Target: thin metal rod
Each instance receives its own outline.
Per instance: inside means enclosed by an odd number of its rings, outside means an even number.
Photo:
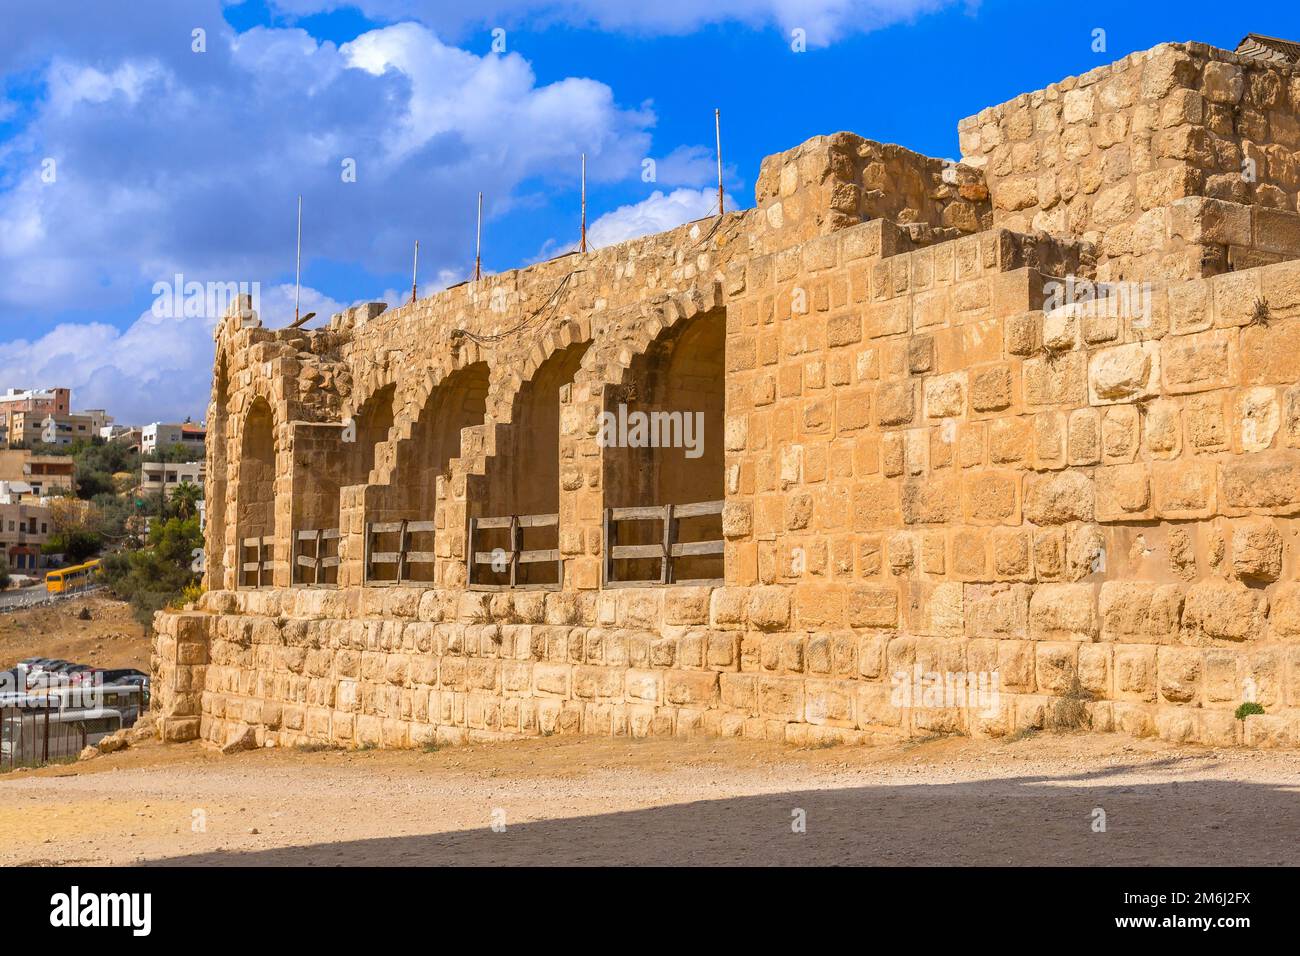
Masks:
[[[297,323],[299,319],[300,289],[301,253],[302,209],[302,200],[300,194],[298,200],[297,235],[295,281],[295,311],[294,322]]]
[[[414,303],[417,297],[418,258],[419,241],[416,240],[414,246],[413,278],[412,285],[411,302]]]
[[[720,128],[720,109],[715,108],[715,127],[717,162],[718,200],[718,213],[720,217],[724,212],[724,194],[722,164]]]
[[[581,205],[581,241],[580,250],[583,254],[587,252],[587,239],[586,198],[586,159],[585,151],[582,155]]]
[[[481,242],[483,193],[480,191],[478,195],[478,213],[476,239],[475,281],[481,280]]]

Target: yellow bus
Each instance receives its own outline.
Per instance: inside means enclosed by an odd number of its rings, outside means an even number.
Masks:
[[[83,563],[47,573],[46,578],[47,593],[63,593],[83,589],[99,579],[103,575],[102,561],[96,558]]]

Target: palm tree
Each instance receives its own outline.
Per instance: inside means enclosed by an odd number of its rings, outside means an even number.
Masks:
[[[175,509],[177,514],[183,521],[196,514],[198,502],[203,499],[203,490],[193,482],[185,481],[178,484],[172,491],[170,497],[171,503]]]

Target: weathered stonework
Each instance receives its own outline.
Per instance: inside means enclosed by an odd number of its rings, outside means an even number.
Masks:
[[[754,208],[591,253],[484,278],[390,310],[376,303],[335,316],[323,330],[267,330],[254,315],[230,315],[219,328],[208,446],[207,592],[196,609],[158,617],[154,671],[164,737],[225,742],[252,726],[260,741],[405,745],[516,733],[735,734],[799,741],[861,741],[946,731],[993,736],[1045,725],[1064,694],[1084,698],[1092,727],[1208,744],[1300,745],[1300,243],[1295,119],[1300,83],[1293,70],[1194,45],[1163,46],[980,114],[960,126],[965,163],[954,166],[840,132],[764,161]],[[680,521],[678,583],[635,587],[610,577],[608,529],[620,519],[627,565],[656,576],[660,539],[607,512],[674,505]],[[700,454],[602,444],[601,415],[617,409],[701,414]],[[1064,279],[1143,280],[1141,311],[1120,313],[1051,301]],[[542,537],[543,560],[505,572],[474,554],[514,548],[492,518],[555,514],[556,521],[509,532]],[[911,674],[994,677],[996,699],[905,694]],[[1227,179],[1240,154],[1258,156],[1257,178],[1241,188]],[[1266,710],[1241,722],[1232,713],[1247,698]],[[399,564],[375,559],[391,547],[408,556]]]

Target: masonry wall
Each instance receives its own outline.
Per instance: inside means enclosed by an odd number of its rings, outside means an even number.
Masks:
[[[983,111],[958,123],[963,163],[982,170],[991,196],[994,224],[1021,231],[1042,230],[1096,242],[1103,279],[1205,276],[1294,257],[1300,253],[1297,200],[1300,190],[1300,77],[1292,66],[1237,56],[1198,43],[1160,45]],[[1190,196],[1218,200],[1205,241],[1170,220],[1169,206]],[[1277,211],[1254,224],[1237,222],[1229,236],[1212,232],[1224,203],[1238,207],[1225,215],[1248,220],[1248,206]],[[1195,203],[1182,219],[1204,208]]]
[[[943,731],[995,736],[1046,725],[1066,700],[1081,704],[1090,727],[1214,744],[1300,744],[1300,374],[1300,260],[1189,278],[1156,270],[1129,311],[1053,305],[1054,283],[1095,278],[1106,265],[1105,236],[1030,234],[988,224],[978,189],[947,189],[942,167],[840,134],[767,159],[755,209],[464,285],[391,311],[374,304],[341,314],[323,331],[277,330],[232,315],[218,331],[219,381],[210,418],[226,417],[225,515],[272,515],[277,568],[271,586],[250,590],[228,557],[196,609],[159,618],[155,663],[165,735],[222,742],[251,725],[263,741],[416,744],[424,740],[536,733],[738,734],[796,741],[862,741]],[[719,586],[612,588],[604,573],[606,508],[710,500],[722,494],[723,581]],[[484,592],[466,589],[467,521],[555,501],[562,584],[548,590]],[[707,405],[706,456],[692,462],[678,449],[604,448],[599,438],[602,411],[639,402],[662,410]],[[434,521],[426,568],[402,586],[366,571],[367,524],[397,518]],[[298,523],[326,521],[336,493],[339,565],[334,588],[289,588],[289,559]],[[1269,207],[1191,195],[1162,205],[1159,214],[1216,229],[1246,209],[1251,249]],[[378,395],[383,427],[353,429],[371,448],[349,448],[342,435]],[[837,185],[880,175],[880,195],[838,204]],[[943,690],[946,675],[991,685],[978,701]],[[557,390],[555,411],[529,412],[533,380]],[[1162,75],[1181,75],[1184,54],[1159,50],[1140,60],[1146,84],[1159,57],[1176,56]],[[227,517],[208,545],[232,554],[238,518]],[[528,431],[540,421],[557,430],[558,472],[549,467],[553,445]],[[922,675],[939,697],[906,696],[912,675]],[[534,471],[557,497],[518,490]],[[1233,711],[1249,699],[1266,712],[1240,721]],[[998,173],[991,169],[992,217],[998,216]],[[544,468],[523,460],[534,447],[549,457]]]

